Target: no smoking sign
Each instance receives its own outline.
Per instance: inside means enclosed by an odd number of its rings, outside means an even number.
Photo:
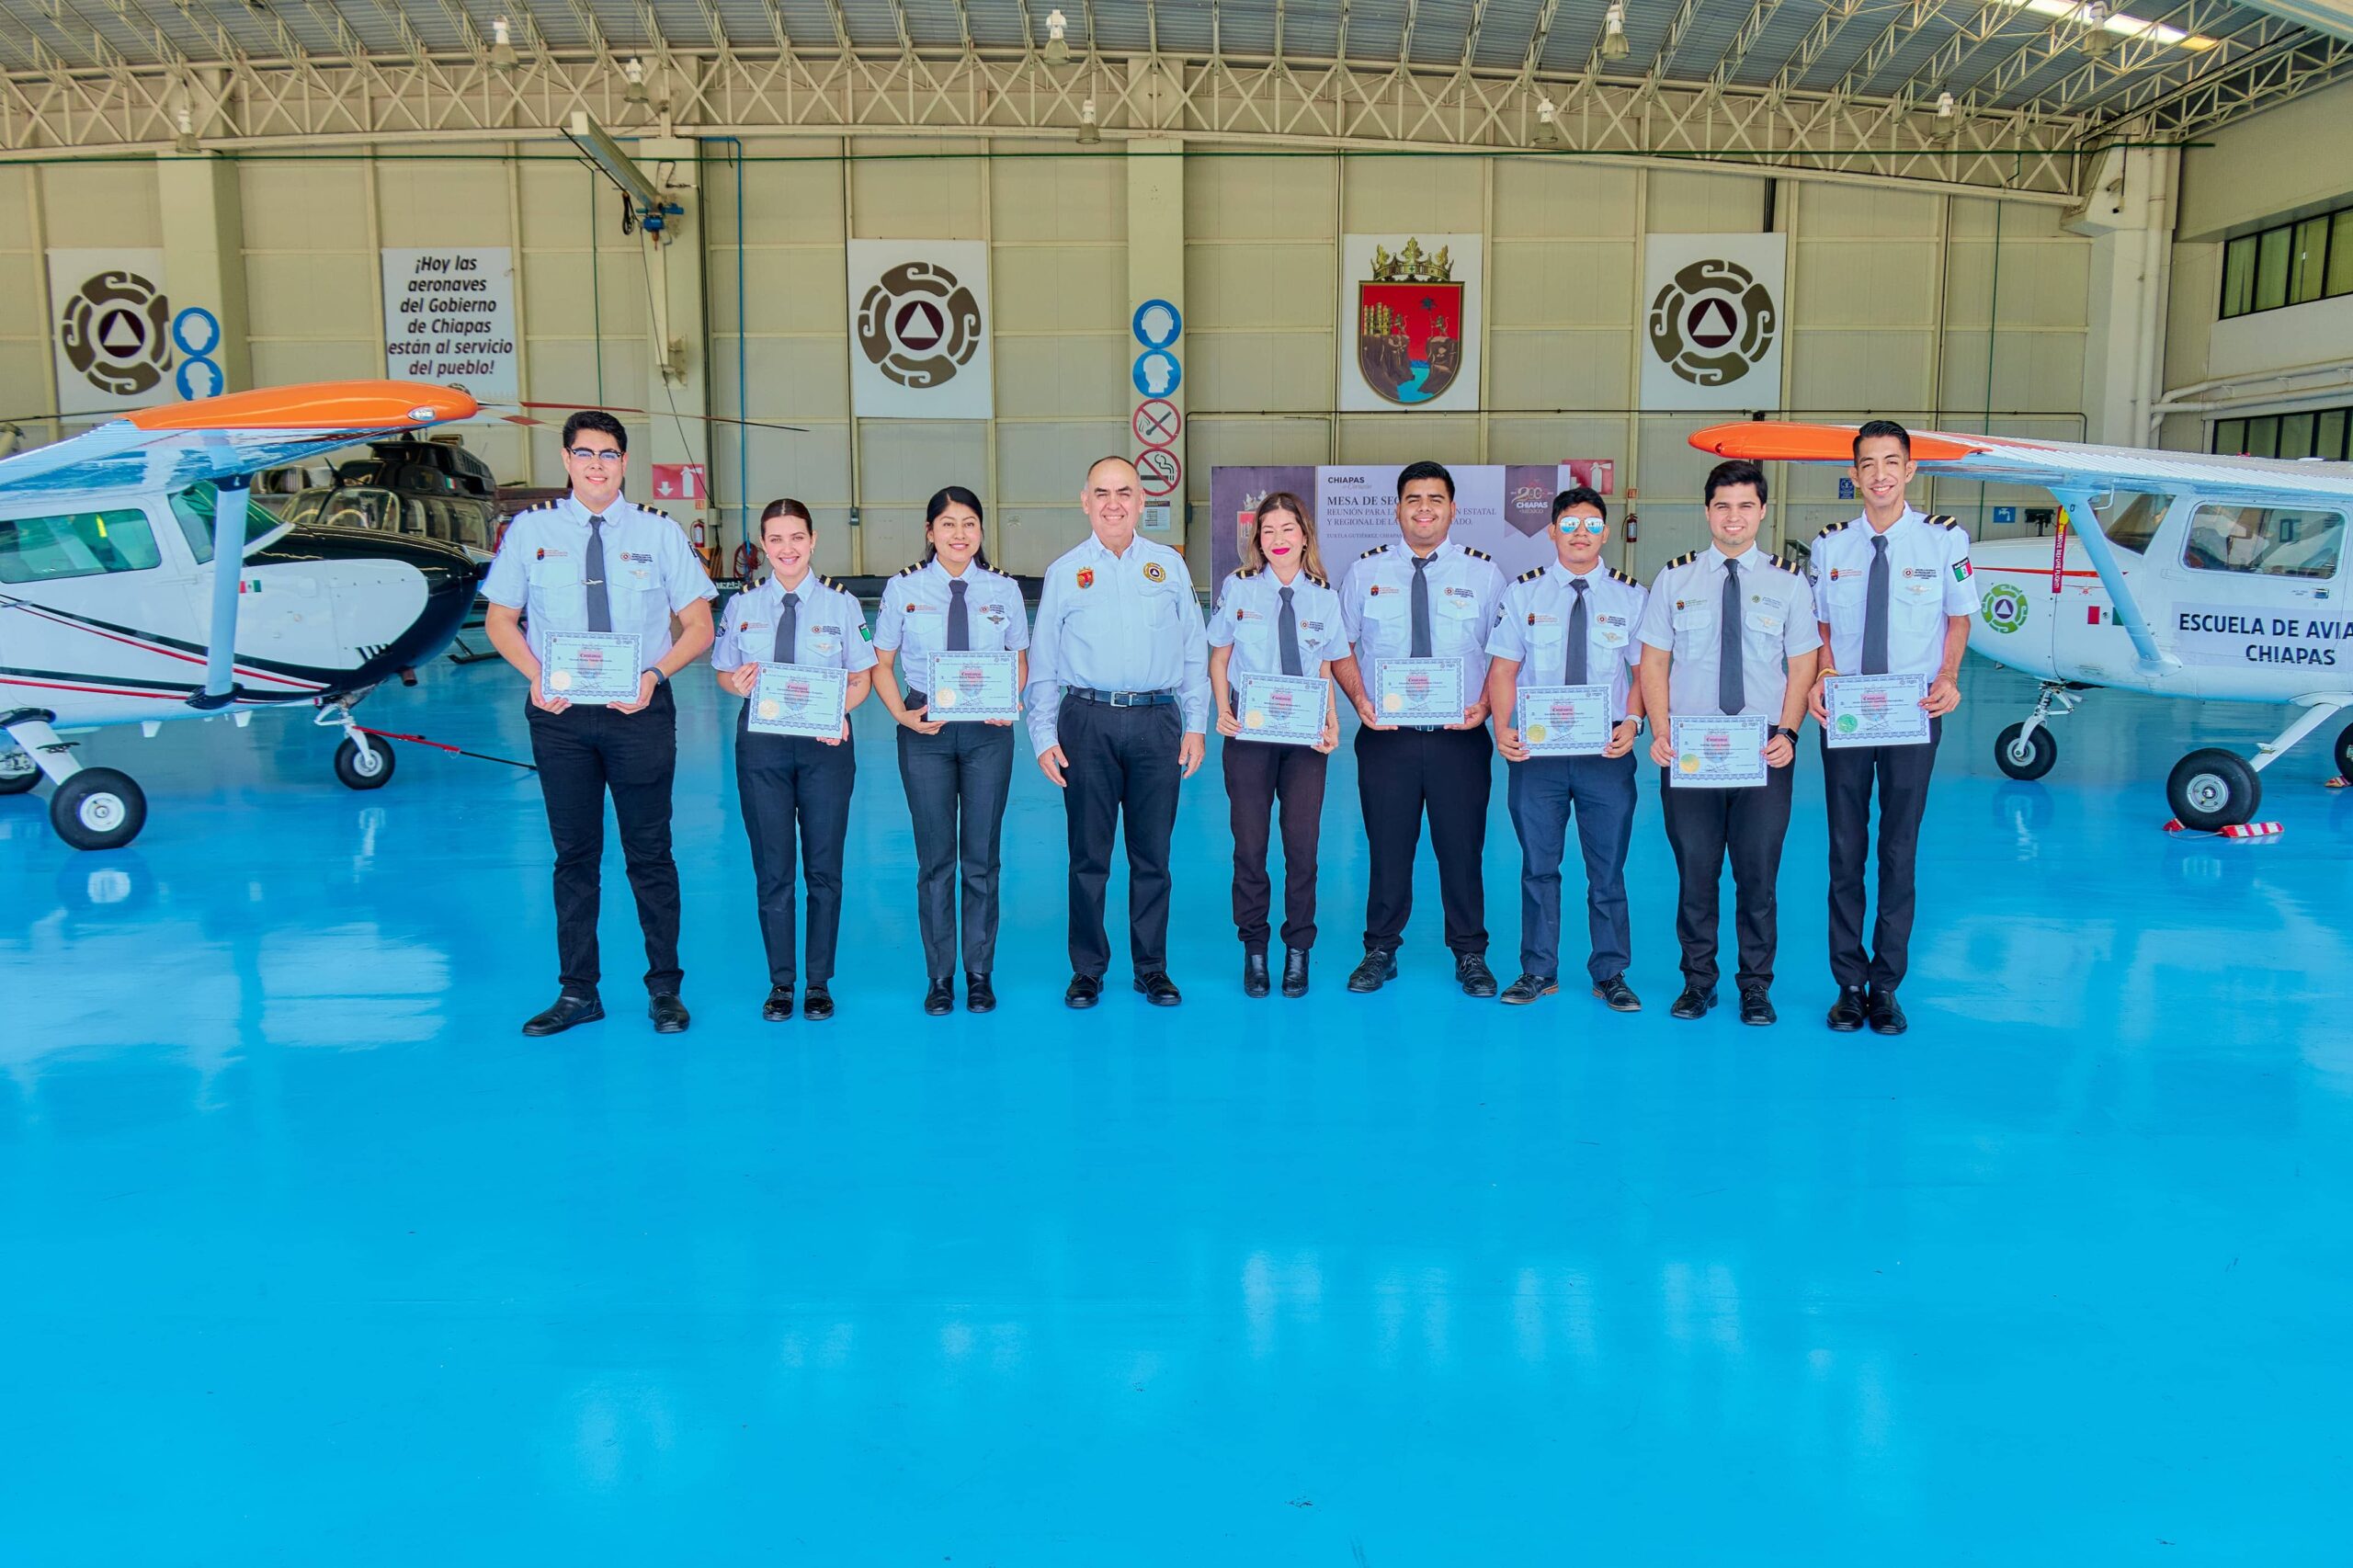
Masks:
[[[1182,415],[1170,401],[1164,399],[1151,399],[1137,406],[1131,420],[1131,427],[1138,441],[1145,448],[1166,448],[1172,446],[1181,433],[1183,426]]]
[[[1159,448],[1150,448],[1142,453],[1136,464],[1145,495],[1152,497],[1165,497],[1174,493],[1182,481],[1182,464],[1174,452]]]

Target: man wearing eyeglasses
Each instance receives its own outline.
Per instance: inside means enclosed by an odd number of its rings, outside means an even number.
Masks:
[[[1568,822],[1574,812],[1586,870],[1592,994],[1616,1011],[1640,1011],[1641,1003],[1624,978],[1631,952],[1624,871],[1636,801],[1634,746],[1643,714],[1641,691],[1631,675],[1639,659],[1638,628],[1648,595],[1636,580],[1602,563],[1610,530],[1601,495],[1588,486],[1559,492],[1552,506],[1556,562],[1521,574],[1507,588],[1490,640],[1489,699],[1499,749],[1508,764],[1507,805],[1523,850],[1520,974],[1500,995],[1505,1004],[1526,1005],[1557,991],[1563,864]],[[1611,729],[1598,755],[1535,756],[1518,724],[1518,698],[1521,687],[1607,687]]]
[[[606,794],[609,790],[648,960],[649,1014],[658,1033],[680,1033],[690,1020],[680,996],[680,883],[671,850],[672,787],[676,760],[676,707],[668,681],[711,646],[713,585],[682,530],[667,517],[620,498],[628,455],[626,431],[611,414],[589,410],[567,419],[562,437],[570,495],[516,517],[485,578],[486,631],[500,653],[529,683],[529,732],[555,851],[553,881],[561,975],[559,998],[522,1027],[526,1036],[548,1036],[602,1017],[597,937]],[[551,637],[563,631],[635,635],[641,670],[635,701],[577,705],[546,687],[542,669]]]

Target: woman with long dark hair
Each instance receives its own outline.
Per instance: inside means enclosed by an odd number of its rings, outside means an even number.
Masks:
[[[925,1010],[933,1017],[948,1014],[954,1006],[953,977],[959,959],[958,885],[961,886],[961,954],[968,1010],[986,1013],[996,1006],[991,977],[999,917],[1000,834],[1014,754],[1010,720],[952,722],[932,714],[933,696],[925,689],[935,653],[1014,651],[1017,691],[1027,683],[1028,619],[1015,579],[990,567],[983,549],[983,505],[971,490],[950,485],[937,492],[926,506],[925,556],[886,583],[873,639],[880,669],[874,688],[896,722],[900,768],[913,822],[918,861],[918,912],[927,977]],[[909,683],[904,698],[894,671]]]

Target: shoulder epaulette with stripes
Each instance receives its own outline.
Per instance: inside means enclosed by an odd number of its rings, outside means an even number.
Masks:
[[[1827,525],[1818,531],[1816,538],[1817,541],[1851,526],[1853,519],[1849,518]]]
[[[1696,561],[1699,552],[1695,550],[1669,561],[1662,570],[1675,569],[1688,565]]]
[[[1768,557],[1776,564],[1794,575],[1804,576],[1807,572],[1806,566],[1799,562],[1793,555],[1785,553],[1780,555]]]
[[[1387,551],[1392,548],[1392,544],[1384,544],[1371,548],[1366,551],[1359,556],[1360,561]]]
[[[1546,568],[1539,566],[1527,571],[1514,579],[1515,584],[1523,584],[1536,581],[1543,575]]]
[[[920,561],[904,567],[895,574],[893,577],[902,577],[910,575],[919,571],[927,563]]]
[[[1466,546],[1462,547],[1464,554],[1472,558],[1492,562],[1494,558],[1486,551]]]
[[[1609,578],[1625,585],[1638,587],[1642,585],[1634,576],[1613,567],[1607,570]]]
[[[1948,515],[1931,515],[1924,519],[1928,523],[1958,531],[1966,532],[1960,521],[1954,517]]]
[[[1259,575],[1260,568],[1244,568],[1236,570],[1233,575],[1237,580],[1248,580]]]
[[[847,594],[850,592],[840,580],[820,574],[817,580],[824,586],[835,592]]]
[[[649,506],[639,508],[668,521],[676,521],[669,513],[660,508]]]
[[[1313,572],[1303,572],[1302,575],[1311,583],[1320,587],[1329,588],[1331,585],[1324,577]]]

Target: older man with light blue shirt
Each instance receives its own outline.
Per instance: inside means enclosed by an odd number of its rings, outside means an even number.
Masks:
[[[1166,972],[1170,845],[1181,779],[1192,776],[1203,759],[1211,714],[1205,625],[1182,554],[1135,534],[1142,499],[1138,472],[1125,459],[1107,456],[1090,468],[1079,499],[1093,535],[1053,562],[1044,576],[1030,652],[1026,712],[1040,767],[1065,792],[1070,864],[1069,952],[1074,974],[1063,999],[1075,1009],[1096,1006],[1110,957],[1104,908],[1111,847],[1124,820],[1131,896],[1131,948],[1135,988],[1155,1006],[1176,1006],[1182,997]]]

